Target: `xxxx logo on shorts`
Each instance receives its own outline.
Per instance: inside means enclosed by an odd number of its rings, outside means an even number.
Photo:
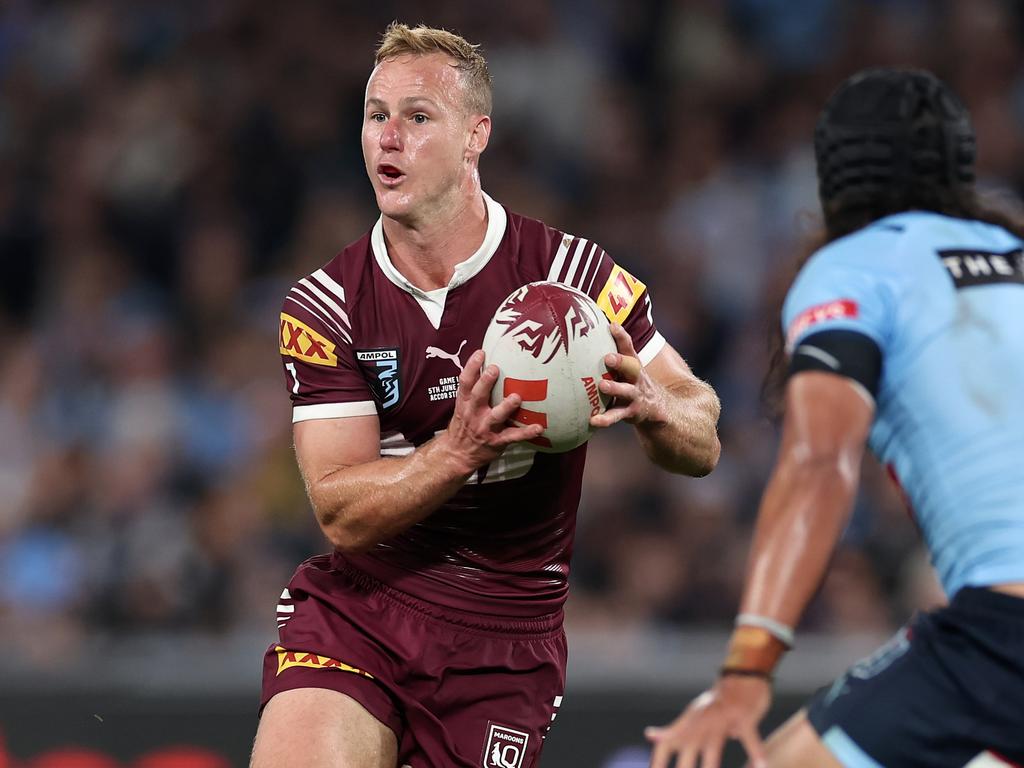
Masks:
[[[281,313],[280,320],[280,353],[313,364],[336,367],[339,362],[335,350],[336,345],[328,339],[298,319],[286,313]]]
[[[489,721],[487,738],[484,743],[484,748],[482,756],[482,768],[521,768],[525,758],[529,737],[528,733]]]
[[[289,650],[281,646],[274,646],[278,657],[278,676],[285,670],[294,667],[301,667],[325,669],[335,669],[360,675],[370,679],[374,679],[372,675],[365,671],[332,658],[308,652]]]

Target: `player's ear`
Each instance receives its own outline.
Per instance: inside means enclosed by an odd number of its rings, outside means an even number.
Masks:
[[[467,154],[477,156],[482,153],[488,144],[491,128],[491,120],[489,116],[485,115],[477,115],[472,117],[472,129],[469,135],[467,145]]]

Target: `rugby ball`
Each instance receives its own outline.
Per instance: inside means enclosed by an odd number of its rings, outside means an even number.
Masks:
[[[531,442],[538,451],[552,453],[567,452],[585,443],[594,431],[588,423],[591,416],[604,412],[610,399],[599,391],[598,384],[602,378],[611,378],[603,361],[604,355],[617,351],[607,318],[589,296],[563,284],[552,282],[535,282],[520,287],[501,302],[488,327],[482,345],[487,364],[495,364],[500,372],[491,397],[492,406],[514,392],[522,396],[522,404],[511,420],[520,425],[542,424],[544,432]]]

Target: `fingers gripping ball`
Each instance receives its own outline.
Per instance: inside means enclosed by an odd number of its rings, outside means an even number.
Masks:
[[[514,392],[522,397],[522,404],[512,420],[521,425],[540,424],[545,430],[533,443],[539,451],[554,453],[569,451],[586,442],[594,431],[588,422],[591,416],[605,411],[610,398],[599,392],[598,383],[602,377],[611,377],[602,361],[605,355],[617,351],[605,315],[586,294],[561,284],[552,282],[535,282],[517,289],[501,303],[489,325],[482,346],[488,362],[498,366],[500,374],[492,392],[492,405]]]

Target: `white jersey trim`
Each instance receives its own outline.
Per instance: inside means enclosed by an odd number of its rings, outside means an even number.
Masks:
[[[351,322],[345,310],[314,282],[310,277],[300,279],[299,283],[314,293],[318,300],[326,307],[333,310],[338,319],[351,329]]]
[[[647,367],[666,345],[666,340],[659,332],[655,331],[655,333],[643,348],[638,351],[638,357],[642,365]]]
[[[574,282],[575,275],[583,253],[584,253],[589,243],[584,237],[577,240],[577,245],[575,249],[566,274],[562,282],[571,287],[578,287]]]
[[[309,420],[340,418],[373,415],[377,415],[376,404],[372,401],[361,401],[357,402],[331,403],[293,406],[293,423]]]
[[[567,233],[564,233],[560,244],[557,250],[547,277],[547,281],[557,281],[562,269],[568,251],[575,237]]]
[[[301,282],[294,286],[286,298],[316,317],[325,327],[333,329],[350,345],[353,341],[347,331],[342,327],[341,323],[313,297],[300,288]]]
[[[442,288],[426,291],[414,285],[394,267],[388,254],[383,229],[383,215],[378,219],[371,232],[370,242],[374,257],[380,269],[392,283],[412,295],[435,328],[439,327],[448,292],[470,280],[486,266],[497,250],[505,234],[507,226],[507,215],[504,208],[483,192],[488,217],[487,230],[479,249],[466,260],[455,265],[449,284]]]

